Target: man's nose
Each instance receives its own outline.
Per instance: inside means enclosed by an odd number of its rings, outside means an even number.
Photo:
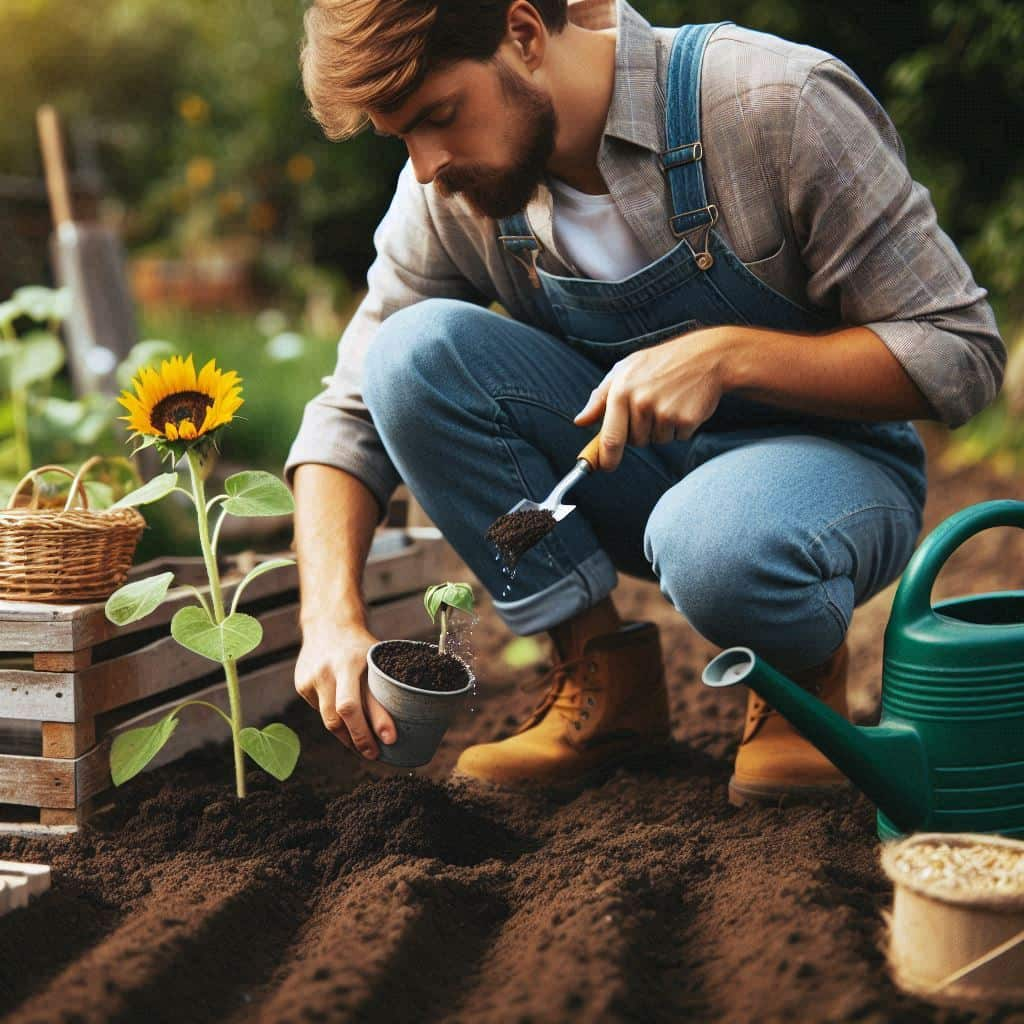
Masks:
[[[418,141],[414,142],[410,138],[407,142],[407,147],[417,181],[422,185],[431,183],[439,171],[445,167],[450,161],[450,154],[441,147]]]

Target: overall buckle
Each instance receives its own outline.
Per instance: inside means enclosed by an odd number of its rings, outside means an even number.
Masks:
[[[702,271],[708,271],[714,264],[714,258],[710,251],[709,245],[711,232],[718,219],[718,208],[713,204],[709,204],[705,207],[689,211],[671,218],[670,227],[674,236],[684,240],[694,257],[697,267]],[[696,250],[685,236],[702,227],[705,229],[701,251]],[[686,223],[685,219],[704,212],[707,216],[707,221],[691,224],[678,231],[675,225],[679,222]]]
[[[669,148],[660,154],[659,168],[665,175],[669,170],[703,160],[703,149],[701,141],[697,141]]]
[[[499,242],[532,242],[532,246],[522,245],[505,245],[505,249],[509,252],[512,257],[524,267],[534,288],[540,288],[541,284],[537,270],[537,260],[544,247],[542,243],[533,235],[498,235]],[[529,262],[523,259],[520,253],[525,249],[529,254]]]

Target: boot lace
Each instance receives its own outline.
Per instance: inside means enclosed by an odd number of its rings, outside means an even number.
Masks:
[[[582,719],[588,717],[588,712],[579,706],[584,694],[598,692],[596,687],[579,686],[577,692],[571,696],[562,695],[567,683],[573,680],[576,667],[592,658],[586,654],[555,663],[546,673],[520,686],[521,693],[533,692],[547,685],[546,692],[525,721],[515,732],[520,733],[536,724],[552,709],[578,730],[582,728]],[[592,696],[588,703],[594,703]]]

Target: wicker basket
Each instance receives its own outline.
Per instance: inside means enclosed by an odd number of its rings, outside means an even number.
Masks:
[[[48,465],[33,470],[18,483],[5,510],[0,513],[0,599],[50,602],[104,601],[125,582],[145,521],[136,508],[90,511],[83,481],[85,473],[101,458],[97,456],[87,461],[75,475],[60,465]],[[38,477],[45,472],[61,473],[73,479],[64,509],[39,509]],[[27,506],[15,507],[22,491],[31,480],[33,488],[32,499]],[[70,508],[77,495],[82,508]]]

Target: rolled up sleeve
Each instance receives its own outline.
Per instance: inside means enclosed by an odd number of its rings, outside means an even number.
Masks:
[[[940,229],[928,190],[911,178],[899,134],[878,102],[845,63],[831,58],[816,65],[808,74],[796,103],[789,160],[787,190],[793,229],[809,272],[808,297],[817,305],[838,310],[845,323],[869,328],[883,341],[929,402],[938,418],[952,428],[964,423],[995,399],[1001,386],[1007,353],[987,298],[952,240]]]
[[[332,374],[322,379],[323,390],[308,402],[285,464],[285,478],[291,485],[295,469],[302,463],[318,463],[342,469],[357,477],[371,490],[379,503],[381,520],[400,477],[386,451],[362,397],[362,375],[365,356],[381,324],[395,311],[430,297],[453,297],[475,302],[485,301],[474,286],[458,271],[437,234],[421,187],[408,160],[399,176],[393,201],[374,233],[375,259],[367,274],[367,292],[339,339],[337,364]]]

